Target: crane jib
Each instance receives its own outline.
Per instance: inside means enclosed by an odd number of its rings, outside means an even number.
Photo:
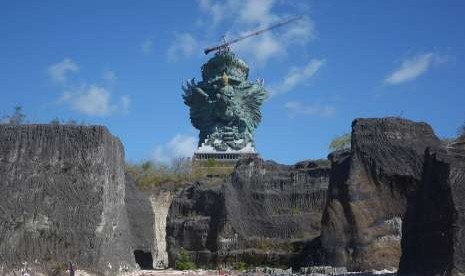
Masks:
[[[231,40],[219,45],[204,49],[204,52],[206,55],[213,51],[224,49],[225,49],[230,45],[237,42],[250,37],[255,36],[270,30],[284,25],[300,19],[303,17],[301,16],[293,18],[275,24],[268,27],[251,33],[241,37]]]

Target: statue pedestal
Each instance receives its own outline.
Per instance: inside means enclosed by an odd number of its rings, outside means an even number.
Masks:
[[[252,156],[256,156],[259,154],[255,153],[248,153],[232,152],[228,152],[206,153],[199,153],[195,152],[194,155],[193,160],[202,161],[214,160],[220,162],[231,162],[235,163],[236,162],[240,159],[246,157]]]
[[[229,149],[225,151],[216,151],[213,147],[206,145],[202,144],[194,154],[193,159],[193,168],[195,171],[203,173],[209,175],[226,175],[231,173],[239,159],[254,156],[258,156],[258,153],[256,153],[252,145],[248,145],[240,150],[235,150]]]
[[[253,145],[249,143],[246,146],[239,150],[236,150],[229,148],[223,151],[220,151],[214,148],[213,146],[202,143],[201,145],[194,154],[193,160],[200,160],[198,161],[207,160],[211,160],[229,162],[235,162],[241,158],[249,156],[254,156],[259,155],[255,151],[255,149]]]

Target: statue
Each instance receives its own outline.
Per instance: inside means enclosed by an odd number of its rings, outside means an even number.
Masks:
[[[252,82],[248,81],[249,68],[245,62],[235,57],[234,53],[227,48],[215,53],[215,56],[202,66],[202,81],[196,83],[194,79],[187,82],[183,88],[184,92],[183,97],[185,104],[190,107],[190,118],[193,126],[199,130],[199,148],[210,147],[219,152],[254,152],[254,131],[261,120],[260,107],[265,100],[267,95],[262,82]]]

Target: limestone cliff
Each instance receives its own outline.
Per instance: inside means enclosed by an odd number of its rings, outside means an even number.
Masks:
[[[337,152],[329,156],[332,163],[327,205],[323,216],[321,241],[326,254],[326,263],[335,266],[347,266],[349,270],[362,271],[374,269],[397,268],[400,257],[401,223],[406,211],[408,198],[416,192],[421,181],[424,157],[424,153],[427,148],[435,149],[440,147],[440,142],[429,125],[397,118],[385,118],[381,119],[355,119],[352,125],[351,151]]]
[[[154,267],[159,268],[168,268],[168,259],[166,239],[166,229],[168,212],[172,202],[174,193],[173,191],[165,190],[160,190],[150,196],[150,201],[152,205],[153,213],[154,227],[154,231],[157,249],[154,258]]]
[[[160,224],[155,219],[155,211],[152,207],[152,203],[148,195],[138,190],[132,178],[129,174],[126,174],[125,183],[126,192],[125,195],[125,202],[129,223],[129,229],[131,240],[131,244],[136,260],[141,268],[146,269],[152,269],[154,266],[153,256],[158,254],[158,242],[155,236],[155,227]]]
[[[270,161],[264,161],[258,158],[250,158],[239,161],[232,175],[224,179],[206,179],[195,183],[175,196],[169,211],[167,222],[167,241],[170,266],[174,266],[181,247],[187,250],[195,262],[202,266],[214,265],[241,261],[251,264],[290,265],[301,253],[303,245],[318,237],[320,233],[320,222],[326,198],[326,192],[328,184],[329,164],[324,160],[316,162],[312,161],[302,162],[292,166],[281,165]]]
[[[76,263],[78,268],[101,274],[114,275],[126,268],[135,268],[134,256],[131,247],[129,225],[125,205],[124,149],[119,140],[110,134],[106,128],[97,126],[74,126],[28,125],[14,126],[0,125],[0,261],[3,271],[13,271],[27,262],[29,266],[48,275],[53,267],[59,267],[70,261]]]
[[[452,276],[465,275],[465,148],[465,136],[456,141],[446,150],[427,151],[425,157],[424,168],[420,187],[417,194],[409,201],[408,210],[403,228],[402,249],[402,255],[400,266],[399,275],[418,276],[433,276],[437,275]]]

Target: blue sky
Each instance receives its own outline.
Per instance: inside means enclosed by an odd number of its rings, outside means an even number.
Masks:
[[[11,113],[14,106],[21,105],[31,122],[49,122],[57,117],[65,121],[71,118],[81,122],[106,125],[125,144],[126,158],[131,161],[151,159],[166,160],[191,153],[196,143],[197,132],[190,124],[188,110],[181,98],[183,81],[193,77],[200,78],[200,67],[210,57],[203,55],[203,48],[216,44],[224,33],[229,39],[294,15],[303,15],[304,19],[298,22],[235,45],[232,50],[250,65],[250,79],[264,78],[266,87],[273,96],[263,105],[263,121],[256,131],[256,148],[264,158],[290,164],[305,159],[326,158],[331,138],[350,130],[351,121],[358,117],[400,116],[429,123],[440,137],[455,136],[458,128],[465,120],[465,1],[394,0],[390,1],[347,1],[215,0],[188,1],[0,1],[0,117]]]

